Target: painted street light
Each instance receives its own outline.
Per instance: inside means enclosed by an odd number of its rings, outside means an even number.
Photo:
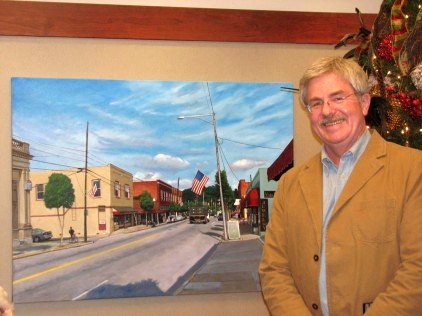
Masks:
[[[217,170],[219,182],[218,186],[219,186],[220,199],[221,205],[221,209],[223,216],[223,228],[224,226],[223,240],[224,240],[228,239],[227,230],[225,209],[224,204],[222,184],[221,175],[220,161],[219,154],[219,144],[217,134],[216,121],[215,116],[215,112],[213,111],[212,113],[200,115],[179,116],[178,119],[182,120],[180,119],[196,118],[213,125],[214,136],[215,144],[216,158],[217,166]],[[206,117],[211,115],[212,119],[212,123],[201,119],[202,117]]]

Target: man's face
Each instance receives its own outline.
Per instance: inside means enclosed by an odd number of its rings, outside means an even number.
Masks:
[[[307,100],[308,104],[318,105],[313,108],[309,114],[312,128],[326,146],[327,150],[333,150],[344,153],[351,147],[360,136],[366,127],[365,122],[365,116],[368,112],[370,100],[369,93],[361,96],[355,94],[351,85],[341,77],[334,73],[327,73],[311,80],[308,85],[308,91]]]

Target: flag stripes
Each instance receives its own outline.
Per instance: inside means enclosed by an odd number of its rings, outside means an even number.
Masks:
[[[202,191],[209,179],[209,177],[205,175],[199,170],[198,170],[196,175],[194,179],[193,178],[192,186],[191,190],[198,195],[202,195]]]

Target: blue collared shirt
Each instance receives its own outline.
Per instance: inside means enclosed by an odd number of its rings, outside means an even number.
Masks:
[[[322,311],[324,316],[329,316],[327,292],[326,273],[326,260],[325,256],[326,240],[326,231],[329,220],[337,200],[356,164],[356,163],[364,151],[370,139],[370,133],[367,129],[358,140],[341,158],[338,166],[335,165],[327,155],[327,154],[323,145],[321,156],[321,161],[323,165],[323,212],[322,235],[322,245],[320,266],[319,283],[320,298]]]

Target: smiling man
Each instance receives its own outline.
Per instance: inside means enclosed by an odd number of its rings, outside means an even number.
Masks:
[[[300,101],[306,106],[313,131],[323,142],[321,153],[286,173],[280,180],[274,199],[272,213],[266,233],[264,250],[259,270],[264,298],[272,315],[339,315],[421,315],[422,305],[422,152],[387,142],[375,131],[370,131],[366,128],[365,119],[370,103],[368,79],[361,67],[352,60],[339,57],[327,57],[316,61],[307,69],[300,82]]]

